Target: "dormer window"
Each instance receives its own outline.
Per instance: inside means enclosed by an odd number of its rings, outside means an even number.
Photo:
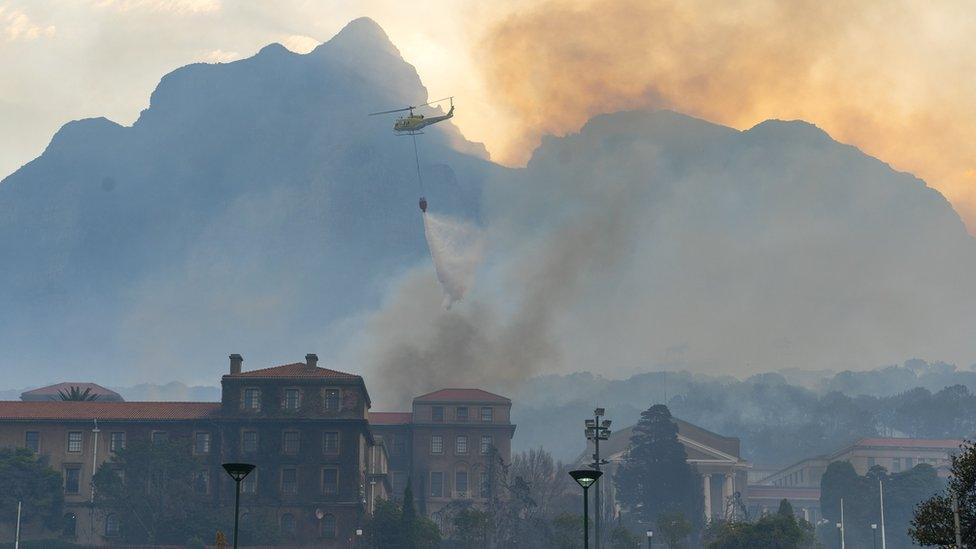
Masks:
[[[257,411],[261,409],[261,391],[257,388],[245,388],[243,392],[242,407],[246,410],[253,410]]]
[[[296,388],[289,388],[284,391],[283,409],[288,410],[298,410],[300,405],[300,391]]]
[[[340,402],[340,392],[338,388],[326,388],[324,396],[324,406],[326,411],[338,411]]]

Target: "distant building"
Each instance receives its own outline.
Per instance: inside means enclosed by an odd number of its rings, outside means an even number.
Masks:
[[[944,478],[948,476],[951,455],[957,450],[963,441],[954,439],[867,438],[863,438],[833,453],[804,459],[769,475],[749,487],[749,508],[755,513],[775,511],[781,499],[787,499],[792,505],[796,514],[814,523],[821,519],[820,508],[820,491],[821,479],[829,463],[848,460],[859,475],[864,475],[872,466],[881,465],[892,474],[909,470],[917,464],[926,463],[934,467],[939,475]]]
[[[687,462],[695,467],[702,477],[702,490],[705,516],[710,519],[726,517],[728,513],[735,513],[738,517],[740,510],[733,507],[733,497],[738,492],[743,500],[747,497],[747,474],[751,464],[740,457],[740,442],[738,438],[722,436],[677,418],[672,418],[678,428],[678,441],[684,446],[687,456]],[[616,498],[616,489],[612,477],[620,463],[625,460],[633,430],[632,426],[612,433],[608,440],[601,442],[601,458],[611,462],[604,467],[605,474],[599,483],[603,504],[608,506],[603,514],[609,518],[618,517],[621,510]],[[579,457],[577,463],[583,465],[592,462],[595,449],[591,441],[585,453]]]
[[[107,402],[122,402],[124,399],[116,392],[94,383],[86,382],[64,382],[23,392],[20,397],[21,401],[44,401],[61,400],[61,394],[68,394],[73,388],[77,388],[81,392],[88,391],[90,395],[94,395],[98,401]]]
[[[238,460],[258,465],[242,485],[241,516],[245,522],[250,513],[261,510],[273,513],[286,540],[298,545],[331,548],[355,546],[355,533],[373,512],[374,502],[393,493],[392,479],[400,496],[407,477],[412,477],[418,506],[435,514],[444,504],[455,501],[483,502],[482,475],[492,452],[508,463],[513,425],[509,422],[510,400],[478,389],[446,389],[415,398],[413,412],[371,414],[369,395],[361,376],[320,367],[313,353],[303,362],[243,372],[241,355],[230,355],[230,372],[222,377],[222,402],[124,402],[111,400],[81,401],[0,401],[0,447],[26,447],[45,457],[51,466],[62,474],[65,503],[61,533],[65,539],[88,545],[112,545],[118,543],[119,520],[90,507],[92,472],[131,440],[187,440],[198,463],[198,487],[218,505],[233,505],[234,485],[219,464]],[[27,540],[45,533],[25,531]]]
[[[510,421],[511,402],[508,398],[478,389],[450,387],[414,398],[411,412],[371,412],[369,418],[374,432],[388,447],[391,484],[393,496],[400,499],[409,478],[419,509],[436,520],[443,520],[442,511],[453,503],[483,505],[496,487],[492,481],[493,459],[508,463],[511,455],[511,441],[516,427]]]

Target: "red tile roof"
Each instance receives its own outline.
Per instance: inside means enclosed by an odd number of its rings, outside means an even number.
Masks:
[[[854,446],[891,447],[930,448],[957,449],[964,442],[960,439],[926,439],[904,438],[864,438],[855,442]]]
[[[184,420],[204,419],[214,416],[219,412],[221,404],[214,402],[113,402],[91,401],[82,402],[74,401],[0,401],[0,420]]]
[[[509,403],[511,399],[479,389],[465,388],[446,388],[419,396],[414,399],[415,402],[432,401],[468,401]]]
[[[408,424],[412,422],[412,412],[369,412],[368,420],[370,424],[379,425],[395,425]]]
[[[228,374],[223,377],[236,378],[317,378],[348,379],[353,380],[362,378],[360,376],[320,367],[310,367],[305,363],[299,362],[261,369],[248,371],[243,372],[239,374]]]

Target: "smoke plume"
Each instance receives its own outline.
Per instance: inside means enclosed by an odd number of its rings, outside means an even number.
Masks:
[[[968,38],[976,34],[976,21],[967,2],[850,2],[809,0],[726,2],[722,1],[628,0],[613,2],[546,2],[532,9],[519,11],[490,28],[483,43],[485,78],[518,128],[503,150],[493,147],[493,156],[509,163],[524,163],[542,135],[575,132],[591,115],[635,108],[668,108],[744,130],[767,118],[802,119],[815,123],[840,141],[851,143],[871,154],[922,177],[951,200],[972,231],[976,230],[976,95],[976,43]]]
[[[444,291],[444,306],[449,309],[455,302],[461,301],[473,282],[476,269],[482,260],[483,246],[480,230],[471,223],[450,217],[426,212],[423,216],[425,235],[437,277]]]

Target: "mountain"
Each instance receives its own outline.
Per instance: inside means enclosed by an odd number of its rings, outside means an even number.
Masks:
[[[464,303],[444,312],[430,264],[417,205],[418,188],[412,139],[391,135],[391,117],[367,117],[366,113],[425,101],[429,94],[377,24],[360,18],[307,55],[295,54],[276,44],[233,64],[190,64],[163,77],[141,117],[129,128],[101,118],[66,123],[41,156],[0,182],[0,359],[12,387],[67,377],[111,373],[110,385],[171,381],[209,385],[224,371],[227,353],[239,352],[255,367],[296,360],[308,351],[348,370],[367,373],[373,400],[394,405],[426,389],[477,384],[511,393],[526,379],[538,373],[585,371],[615,376],[664,368],[739,375],[778,370],[860,370],[916,358],[965,365],[976,358],[975,242],[947,201],[922,181],[836,141],[809,122],[769,120],[743,132],[668,111],[611,113],[594,117],[576,134],[545,138],[524,169],[495,166],[449,122],[434,126],[418,139],[426,195],[436,212],[479,221],[486,233],[486,261]],[[333,362],[354,341],[369,353],[343,355],[344,365]]]
[[[315,350],[332,322],[377,305],[391,277],[428,257],[417,202],[419,192],[411,140],[391,134],[393,117],[367,117],[368,112],[427,101],[427,93],[417,74],[373,21],[360,18],[305,56],[273,43],[250,58],[226,64],[192,64],[164,76],[151,97],[150,105],[130,128],[102,118],[70,122],[59,130],[41,156],[0,182],[0,337],[5,371],[22,371],[14,385],[72,369],[126,364],[121,382],[180,379],[213,383],[213,366],[238,349],[258,365]],[[418,139],[431,209],[476,219],[483,180],[494,168],[479,145],[467,143],[450,123],[433,127]],[[194,374],[204,364],[209,372]]]

